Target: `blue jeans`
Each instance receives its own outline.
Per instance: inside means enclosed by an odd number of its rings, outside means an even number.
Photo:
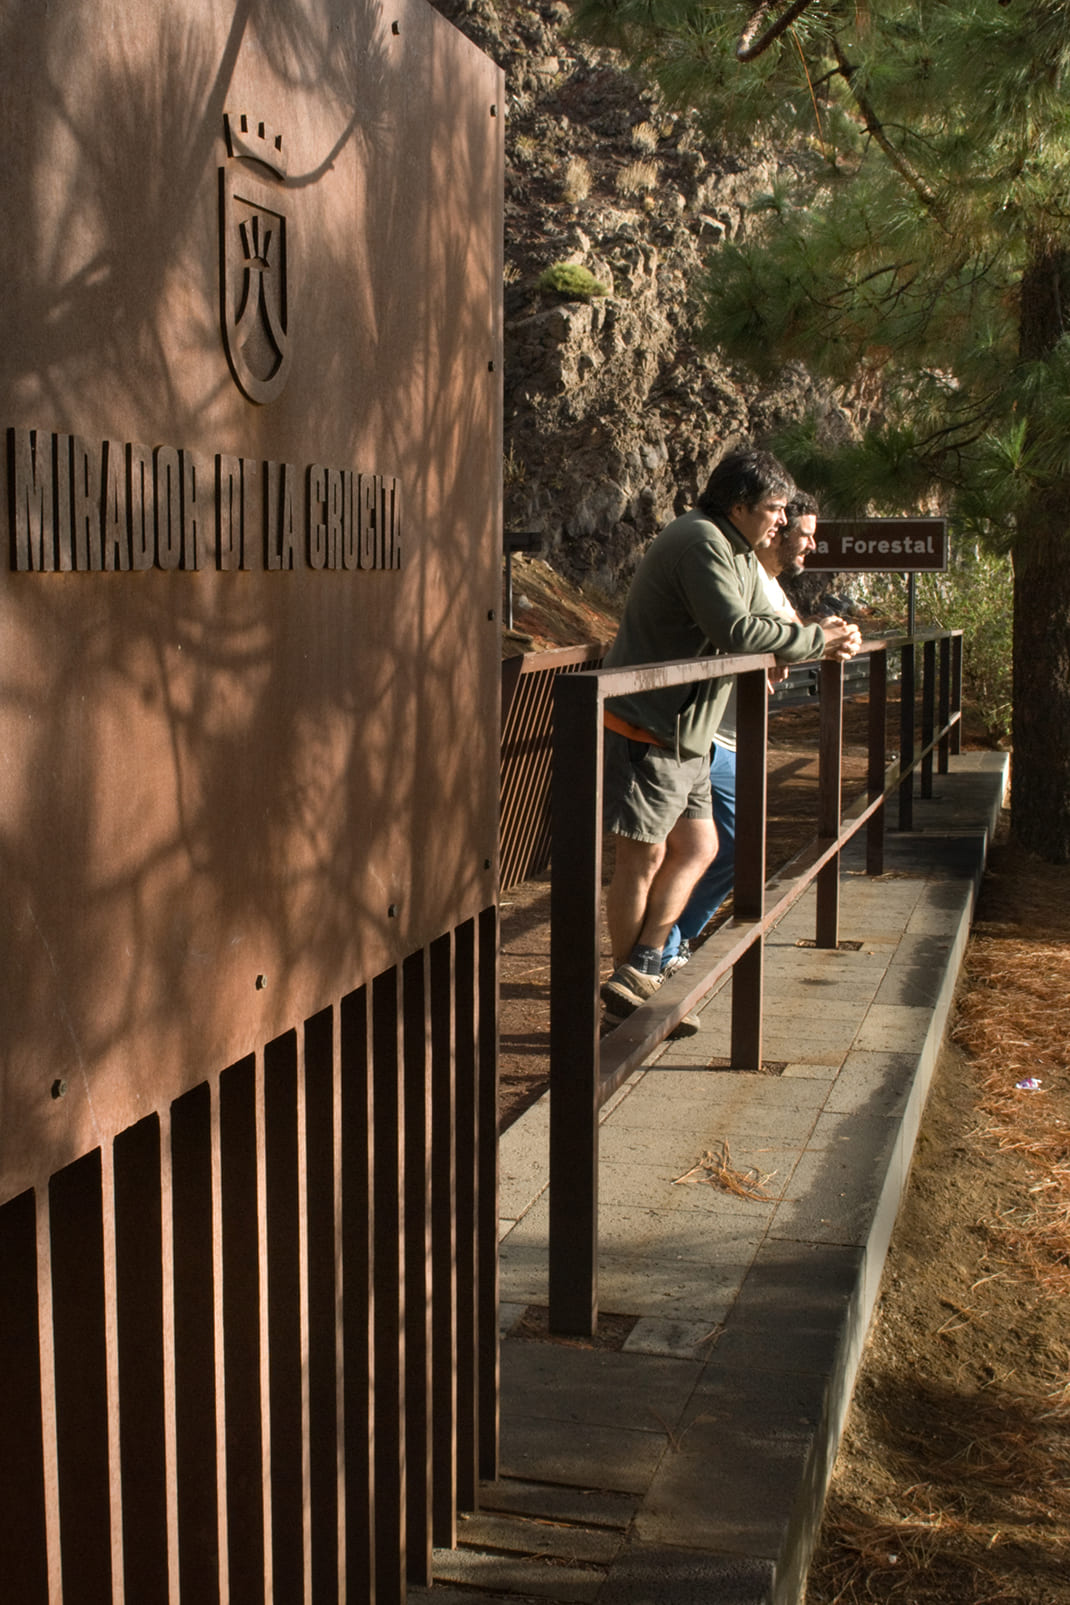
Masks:
[[[700,934],[732,889],[734,881],[736,751],[716,745],[712,750],[710,772],[713,813],[718,835],[718,846],[715,856],[694,887],[684,910],[670,934],[663,951],[663,963],[677,953],[682,939],[691,940]]]

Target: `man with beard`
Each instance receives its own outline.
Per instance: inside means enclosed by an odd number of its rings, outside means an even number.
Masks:
[[[600,990],[609,1017],[621,1019],[650,997],[660,983],[663,947],[696,882],[717,851],[709,787],[710,754],[734,680],[725,679],[608,698],[605,710],[604,825],[616,839],[614,872],[605,899],[615,970]],[[765,576],[756,556],[786,522],[786,504],[798,493],[784,467],[766,452],[739,451],[718,463],[695,509],[670,523],[652,542],[632,582],[616,638],[604,660],[607,667],[725,654],[771,653],[782,663],[852,656],[861,641],[856,627],[837,617],[810,626],[776,612],[766,593]],[[698,1020],[688,1016],[679,1029],[697,1030]]]
[[[685,908],[671,932],[663,950],[662,976],[670,975],[690,959],[690,942],[701,934],[733,887],[734,875],[736,748],[736,700],[735,687],[715,736],[710,769],[712,806],[718,844],[715,857],[695,884]],[[780,576],[793,577],[802,571],[807,553],[814,549],[818,509],[816,501],[805,492],[795,491],[785,509],[786,522],[776,530],[765,544],[754,548],[770,609],[787,620],[799,622],[799,617],[780,584]],[[786,675],[785,669],[770,676],[771,686]]]

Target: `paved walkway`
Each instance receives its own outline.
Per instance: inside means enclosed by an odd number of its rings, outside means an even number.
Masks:
[[[969,930],[973,905],[1006,782],[1006,758],[999,754],[964,754],[934,783],[935,799],[915,802],[915,831],[889,837],[884,876],[868,881],[853,855],[844,864],[840,926],[842,949],[832,953],[798,945],[813,936],[813,893],[801,901],[767,942],[764,1054],[782,1073],[761,1075],[710,1068],[728,1041],[728,987],[708,1000],[697,1037],[665,1045],[604,1110],[600,1151],[600,1311],[615,1348],[542,1341],[529,1336],[547,1299],[547,1099],[505,1133],[501,1144],[502,1476],[484,1489],[482,1511],[462,1522],[458,1549],[436,1551],[434,1588],[409,1593],[431,1605],[516,1605],[520,1599],[638,1605],[794,1605],[801,1597],[824,1497]],[[721,1165],[762,1179],[758,1199],[735,1196],[715,1183]]]

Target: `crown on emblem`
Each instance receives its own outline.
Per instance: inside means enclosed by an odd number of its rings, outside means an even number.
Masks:
[[[228,152],[233,157],[241,157],[255,160],[266,166],[280,178],[286,178],[288,170],[288,158],[283,149],[283,135],[275,131],[271,124],[253,119],[244,113],[238,114],[224,113],[224,122]]]

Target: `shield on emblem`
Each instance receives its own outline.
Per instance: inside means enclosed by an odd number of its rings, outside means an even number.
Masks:
[[[277,398],[286,382],[291,352],[290,304],[290,232],[284,208],[286,166],[281,137],[263,123],[255,123],[244,114],[224,117],[228,159],[220,169],[221,325],[229,366],[239,387],[250,400],[264,404]]]

